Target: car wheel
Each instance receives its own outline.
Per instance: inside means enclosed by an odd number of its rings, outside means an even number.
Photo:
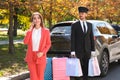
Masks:
[[[100,66],[101,72],[101,76],[106,76],[108,71],[109,65],[109,61],[107,52],[104,51],[101,57]]]

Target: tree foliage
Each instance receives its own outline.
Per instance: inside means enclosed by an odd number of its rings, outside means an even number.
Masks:
[[[28,29],[30,24],[30,20],[29,20],[32,13],[38,11],[36,12],[40,12],[43,16],[44,21],[45,25],[46,26],[50,27],[54,24],[58,22],[64,21],[71,20],[79,19],[78,12],[78,7],[81,6],[85,6],[89,8],[88,19],[92,19],[107,20],[112,23],[113,22],[115,22],[120,23],[120,0],[0,0],[0,24],[9,24],[10,35],[9,36],[10,43],[12,43],[11,45],[13,44],[12,40],[13,36],[13,29],[17,29],[18,27],[18,26],[24,30]],[[12,9],[11,7],[12,5]],[[12,14],[11,12],[12,10]]]
[[[81,6],[85,6],[89,8],[90,10],[88,17],[88,19],[99,19],[104,20],[106,19],[111,22],[119,22],[120,18],[119,19],[120,15],[120,9],[119,11],[120,6],[119,3],[120,5],[120,0],[63,0],[65,1],[61,0],[0,0],[0,8],[3,9],[7,9],[9,7],[8,4],[9,1],[12,1],[14,6],[16,10],[14,10],[18,12],[15,13],[14,11],[14,16],[17,13],[17,15],[21,16],[21,19],[19,18],[18,21],[20,22],[24,21],[22,19],[23,18],[27,17],[30,18],[31,14],[36,11],[40,12],[43,16],[44,22],[47,23],[47,26],[51,27],[54,23],[62,21],[78,19],[79,18],[78,13],[78,7]],[[29,26],[26,24],[30,22],[29,21],[25,22],[24,22],[25,26],[21,28],[23,28],[27,27],[26,30]]]

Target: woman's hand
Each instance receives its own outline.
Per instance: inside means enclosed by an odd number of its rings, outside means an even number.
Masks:
[[[34,22],[32,22],[29,29],[32,30],[35,25]]]
[[[43,52],[39,52],[38,54],[37,52],[37,57],[39,58],[43,56]]]

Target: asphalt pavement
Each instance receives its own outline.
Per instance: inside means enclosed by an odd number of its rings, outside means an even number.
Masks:
[[[9,41],[7,40],[3,41],[0,41],[0,45],[9,44]],[[23,40],[14,40],[14,42],[13,40],[14,44],[19,43],[23,43]]]

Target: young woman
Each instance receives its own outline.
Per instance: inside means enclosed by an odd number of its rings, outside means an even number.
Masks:
[[[39,12],[35,12],[35,14],[34,12],[31,18],[32,22],[29,30],[27,31],[26,36],[25,35],[23,42],[24,40],[24,44],[26,44],[28,49],[27,50],[25,60],[27,62],[29,71],[30,71],[30,80],[44,80],[44,73],[46,65],[46,58],[47,52],[49,49],[51,45],[50,34],[49,30],[46,28],[45,27],[43,24],[43,20],[41,14]]]

